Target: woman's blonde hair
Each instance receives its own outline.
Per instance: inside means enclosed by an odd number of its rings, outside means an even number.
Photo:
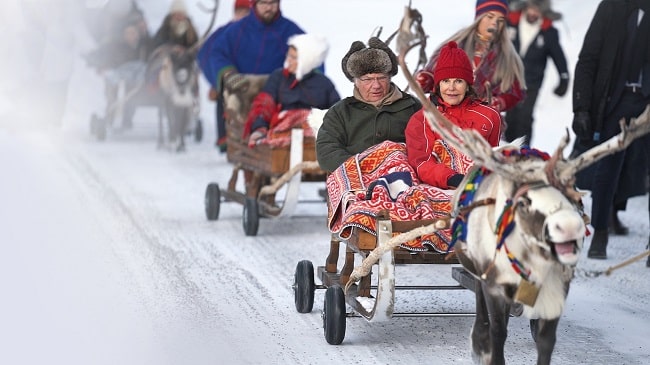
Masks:
[[[524,67],[521,59],[507,35],[505,23],[498,32],[492,46],[496,48],[498,56],[496,60],[496,68],[490,81],[494,85],[499,85],[502,91],[510,90],[515,80],[519,82],[521,89],[526,89],[526,85],[524,75]],[[442,43],[445,44],[452,40],[457,42],[459,46],[463,48],[471,61],[475,53],[475,44],[480,41],[477,35],[478,23],[487,15],[484,14],[475,19],[471,26],[461,30]]]

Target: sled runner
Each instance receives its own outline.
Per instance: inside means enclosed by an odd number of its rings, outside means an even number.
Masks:
[[[304,128],[292,128],[276,134],[277,140],[269,138],[268,143],[261,143],[251,148],[243,137],[244,124],[253,99],[266,82],[267,75],[246,75],[250,86],[243,92],[233,95],[224,90],[224,106],[226,114],[227,144],[227,160],[233,164],[233,170],[226,189],[222,190],[216,182],[208,183],[205,194],[205,212],[208,220],[215,220],[219,218],[221,203],[233,201],[243,205],[242,220],[243,229],[247,236],[255,236],[258,232],[260,218],[276,218],[291,215],[299,201],[300,182],[324,182],[326,175],[319,167],[316,161],[315,140],[313,136],[304,136]],[[276,199],[276,194],[281,188],[285,193],[282,201]],[[243,177],[243,190],[238,185],[239,177]],[[323,203],[323,199],[310,202]]]

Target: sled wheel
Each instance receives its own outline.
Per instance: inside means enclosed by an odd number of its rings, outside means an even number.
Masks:
[[[203,133],[203,128],[201,119],[197,119],[195,123],[194,134],[194,139],[196,143],[200,143],[202,141]]]
[[[209,183],[206,189],[204,201],[205,209],[206,216],[208,220],[217,220],[219,216],[220,210],[220,202],[221,196],[219,187],[217,183]]]
[[[258,231],[259,225],[259,218],[258,201],[252,198],[246,197],[244,204],[243,215],[242,220],[244,232],[246,236],[256,236]]]
[[[307,313],[311,312],[313,308],[315,287],[314,280],[314,271],[312,262],[308,260],[303,260],[298,263],[295,271],[293,288],[294,292],[294,298],[296,310],[300,313]]]
[[[345,299],[343,289],[339,286],[333,286],[327,288],[325,295],[324,307],[322,316],[325,339],[330,345],[339,345],[344,339],[346,327],[346,314]]]
[[[536,341],[537,343],[537,336],[539,324],[538,323],[539,320],[537,319],[531,319],[530,322],[530,329],[532,337],[535,343]]]

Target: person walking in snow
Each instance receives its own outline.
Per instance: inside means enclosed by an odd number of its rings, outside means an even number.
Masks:
[[[623,118],[627,121],[641,114],[650,101],[650,0],[603,0],[598,7],[585,36],[576,67],[573,94],[573,106],[574,118],[571,126],[579,140],[592,145],[602,143],[620,132],[619,120]],[[632,148],[640,148],[643,156],[648,157],[648,147],[650,143],[650,136],[644,136],[636,141],[625,150],[605,157],[595,164],[592,181],[592,200],[591,223],[595,230],[588,252],[588,257],[594,259],[607,259],[608,225],[626,157]],[[638,173],[637,184],[646,184],[648,161],[639,165],[629,167]]]
[[[560,44],[558,31],[553,25],[553,21],[560,18],[561,14],[551,11],[550,0],[525,0],[517,3],[507,17],[509,34],[515,48],[521,57],[524,65],[526,86],[526,98],[507,112],[506,117],[506,124],[505,139],[510,142],[519,137],[525,136],[528,144],[532,141],[532,127],[534,119],[534,109],[544,77],[548,58],[552,60],[559,75],[559,83],[553,91],[556,96],[563,97],[568,89],[569,79],[568,67],[564,52]]]
[[[235,0],[234,5],[233,18],[227,23],[219,27],[208,37],[199,50],[197,54],[197,62],[205,78],[211,86],[209,92],[209,99],[215,101],[215,124],[216,136],[215,145],[219,148],[221,152],[225,152],[225,142],[226,136],[223,98],[217,93],[217,88],[215,84],[217,80],[217,71],[214,66],[210,61],[210,55],[213,49],[218,46],[217,39],[227,28],[235,22],[249,15],[250,13],[250,0]],[[221,145],[219,141],[222,141]]]
[[[248,80],[242,75],[247,74],[269,74],[275,70],[282,67],[289,47],[287,41],[291,36],[306,33],[295,22],[283,16],[280,10],[280,0],[251,0],[252,13],[229,26],[221,33],[215,37],[214,46],[207,57],[210,65],[214,71],[214,80],[210,82],[215,86],[219,98],[223,98],[223,89],[228,89],[229,92],[236,93],[248,88]],[[218,146],[225,151],[225,140],[226,132],[219,136]]]
[[[311,127],[307,123],[307,117],[312,108],[328,109],[341,99],[331,79],[318,71],[318,67],[323,64],[329,50],[329,45],[325,38],[310,34],[293,35],[288,42],[289,47],[284,66],[272,72],[261,91],[253,101],[244,130],[244,138],[248,138],[248,146],[252,147],[265,141],[268,135],[273,136],[273,127],[282,126],[281,130],[286,131],[293,127],[302,125],[309,134],[313,135]]]
[[[489,104],[500,113],[511,109],[525,97],[526,84],[522,62],[506,32],[506,17],[508,13],[508,4],[506,0],[477,0],[475,9],[475,20],[471,25],[459,31],[442,43],[440,47],[453,40],[465,51],[469,58],[474,72],[474,88],[480,99]],[[424,91],[428,93],[434,90],[434,71],[440,50],[438,47],[431,57],[427,65],[416,73],[416,79]]]

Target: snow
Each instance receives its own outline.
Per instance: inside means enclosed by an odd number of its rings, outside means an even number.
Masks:
[[[370,323],[361,318],[348,318],[345,339],[339,347],[325,343],[320,313],[325,291],[317,290],[312,313],[297,314],[293,301],[293,275],[297,262],[307,258],[316,266],[324,264],[331,240],[325,224],[326,207],[323,203],[301,204],[292,218],[262,219],[257,237],[243,235],[241,204],[222,203],[219,221],[206,221],[202,196],[209,181],[226,186],[233,167],[214,149],[213,103],[202,100],[205,137],[201,143],[190,143],[186,153],[176,154],[156,149],[155,110],[139,108],[131,131],[111,134],[101,144],[89,135],[89,115],[102,112],[104,102],[101,79],[75,56],[65,116],[61,127],[35,96],[26,107],[13,104],[5,97],[20,80],[2,84],[0,103],[0,230],[3,236],[0,260],[0,344],[1,364],[387,364],[471,364],[468,337],[473,318],[453,314],[473,311],[473,295],[468,291],[401,291],[396,294],[395,312],[444,312],[447,316],[394,318],[386,322]],[[643,251],[648,241],[648,195],[631,199],[621,219],[631,227],[628,237],[611,237],[606,261],[589,260],[583,251],[558,331],[553,364],[646,364],[650,355],[648,321],[650,313],[649,270],[642,260],[616,270],[610,276],[588,277],[588,272],[604,270]],[[343,96],[351,94],[351,85],[340,71],[340,60],[353,40],[366,40],[379,25],[384,27],[384,36],[396,29],[407,1],[384,0],[328,1],[282,0],[282,11],[308,31],[327,35],[332,46],[325,69]],[[534,146],[547,151],[554,149],[571,121],[571,97],[557,98],[551,91],[559,79],[551,63],[537,107]],[[439,1],[413,0],[413,6],[422,12],[429,41],[428,53],[450,34],[472,21],[475,1],[465,0],[443,7]],[[555,8],[565,16],[558,25],[571,71],[598,0],[554,0]],[[505,356],[513,364],[534,363],[535,350],[526,319],[513,317],[510,324]],[[450,265],[430,266],[396,266],[397,285],[452,284]],[[171,1],[139,0],[152,29],[158,27]],[[304,183],[300,192],[305,199],[314,199],[323,183]],[[192,16],[200,30],[207,26],[209,18],[188,1]],[[218,25],[229,19],[232,1],[222,1]],[[590,198],[584,200],[590,213]],[[24,75],[20,67],[13,75]]]

